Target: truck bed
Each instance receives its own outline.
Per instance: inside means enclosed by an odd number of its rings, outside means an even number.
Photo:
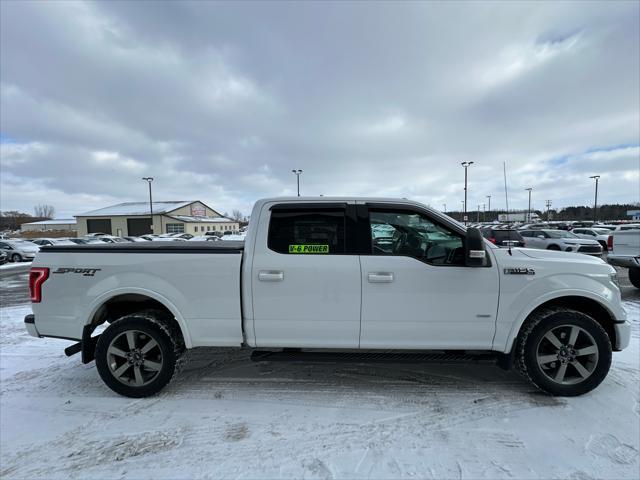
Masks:
[[[243,242],[222,241],[218,242],[170,242],[160,242],[50,246],[43,247],[33,263],[33,267],[49,267],[49,277],[42,285],[43,303],[33,303],[36,330],[40,335],[77,339],[82,339],[84,326],[93,321],[107,302],[154,300],[164,306],[177,320],[183,331],[187,347],[208,346],[240,346],[243,341],[240,284]]]

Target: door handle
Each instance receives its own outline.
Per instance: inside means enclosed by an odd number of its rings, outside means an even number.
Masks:
[[[276,271],[270,270],[268,271],[260,271],[258,275],[259,281],[271,282],[280,281],[284,281],[284,271]]]
[[[393,282],[394,278],[394,274],[391,272],[372,272],[368,273],[368,283],[389,283]]]

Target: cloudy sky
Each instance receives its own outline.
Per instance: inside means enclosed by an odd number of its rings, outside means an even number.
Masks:
[[[528,187],[533,187],[533,206],[541,209],[548,198],[557,206],[593,203],[593,175],[599,174],[601,203],[640,201],[640,2],[536,2],[275,3],[169,2],[6,2],[0,2],[0,87],[1,209],[32,212],[34,204],[53,204],[60,218],[123,201],[146,200],[147,190],[141,176],[155,176],[154,195],[158,200],[199,199],[224,212],[237,208],[248,214],[255,198],[296,193],[292,168],[302,168],[302,194],[387,196],[415,198],[437,208],[460,209],[463,197],[463,161],[475,161],[469,172],[469,210],[492,195],[492,206],[504,206],[503,161],[507,164],[511,207],[526,207]]]

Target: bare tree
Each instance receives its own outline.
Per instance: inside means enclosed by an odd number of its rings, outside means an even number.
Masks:
[[[35,217],[37,217],[49,219],[53,218],[55,212],[55,208],[51,205],[43,204],[34,206]]]
[[[236,209],[232,211],[232,213],[231,218],[236,221],[238,222],[242,221],[244,217],[241,211],[237,209]]]

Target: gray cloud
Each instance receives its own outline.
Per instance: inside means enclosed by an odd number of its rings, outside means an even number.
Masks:
[[[592,174],[602,174],[602,202],[640,201],[640,56],[639,7],[637,2],[388,3],[168,2],[1,2],[0,45],[1,208],[29,210],[35,203],[53,203],[61,214],[71,214],[121,201],[145,198],[144,174],[156,177],[156,199],[202,199],[220,210],[247,209],[257,197],[294,193],[295,181],[290,168],[303,168],[303,194],[391,195],[415,198],[440,208],[442,202],[457,208],[463,196],[461,160],[473,160],[469,204],[483,203],[488,193],[501,205],[503,160],[508,164],[513,206],[525,206],[527,186],[533,186],[537,209],[550,197],[556,206],[591,202]]]

